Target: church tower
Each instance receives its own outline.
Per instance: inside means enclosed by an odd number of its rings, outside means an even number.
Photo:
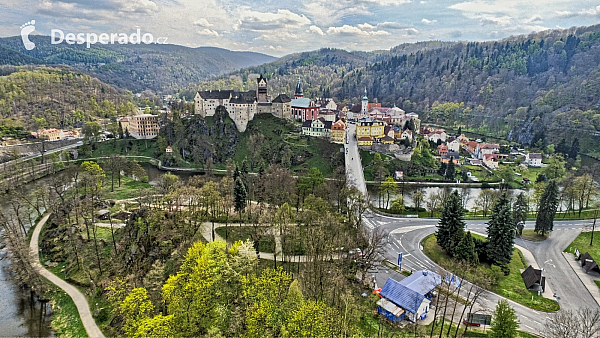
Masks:
[[[297,98],[302,98],[303,96],[303,91],[300,78],[299,76],[298,79],[294,96],[295,100]]]
[[[257,85],[256,92],[257,102],[260,103],[268,103],[268,99],[267,80],[263,77],[262,73],[258,79],[257,77]]]
[[[368,115],[368,103],[367,90],[365,86],[364,95],[362,101],[361,111],[362,117],[367,117]]]

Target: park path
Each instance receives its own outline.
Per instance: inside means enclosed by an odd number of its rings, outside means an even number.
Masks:
[[[36,272],[64,291],[71,297],[77,308],[84,327],[89,337],[96,338],[105,338],[102,332],[95,322],[92,316],[89,305],[85,297],[77,288],[61,279],[42,266],[39,260],[39,236],[44,225],[51,214],[46,214],[40,221],[35,228],[30,241],[29,250],[30,257],[32,262],[32,266]]]

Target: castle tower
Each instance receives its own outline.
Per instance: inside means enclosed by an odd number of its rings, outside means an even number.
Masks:
[[[362,99],[361,113],[363,117],[367,117],[368,115],[368,100],[366,87],[365,86],[364,95]]]
[[[294,98],[299,98],[303,97],[303,89],[302,89],[300,77],[298,77],[298,80],[294,96]]]
[[[257,77],[257,85],[256,92],[257,102],[260,103],[267,103],[268,101],[268,97],[267,80],[263,77],[262,73],[258,79]]]

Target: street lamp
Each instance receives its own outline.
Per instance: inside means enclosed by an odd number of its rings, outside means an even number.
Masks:
[[[540,287],[538,291],[538,296],[541,295],[542,287],[542,277],[544,269],[545,271],[545,266],[548,262],[552,267],[555,267],[555,265],[551,263],[549,262],[553,262],[553,260],[551,259],[548,260],[543,263],[542,271],[541,269],[540,276],[539,287]]]

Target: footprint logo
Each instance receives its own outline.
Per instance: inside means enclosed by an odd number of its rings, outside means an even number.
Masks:
[[[29,34],[31,34],[35,29],[35,20],[31,20],[31,21],[26,23],[20,27],[21,29],[21,35],[24,46],[27,50],[33,50],[35,47],[35,43],[31,42],[29,39]]]

